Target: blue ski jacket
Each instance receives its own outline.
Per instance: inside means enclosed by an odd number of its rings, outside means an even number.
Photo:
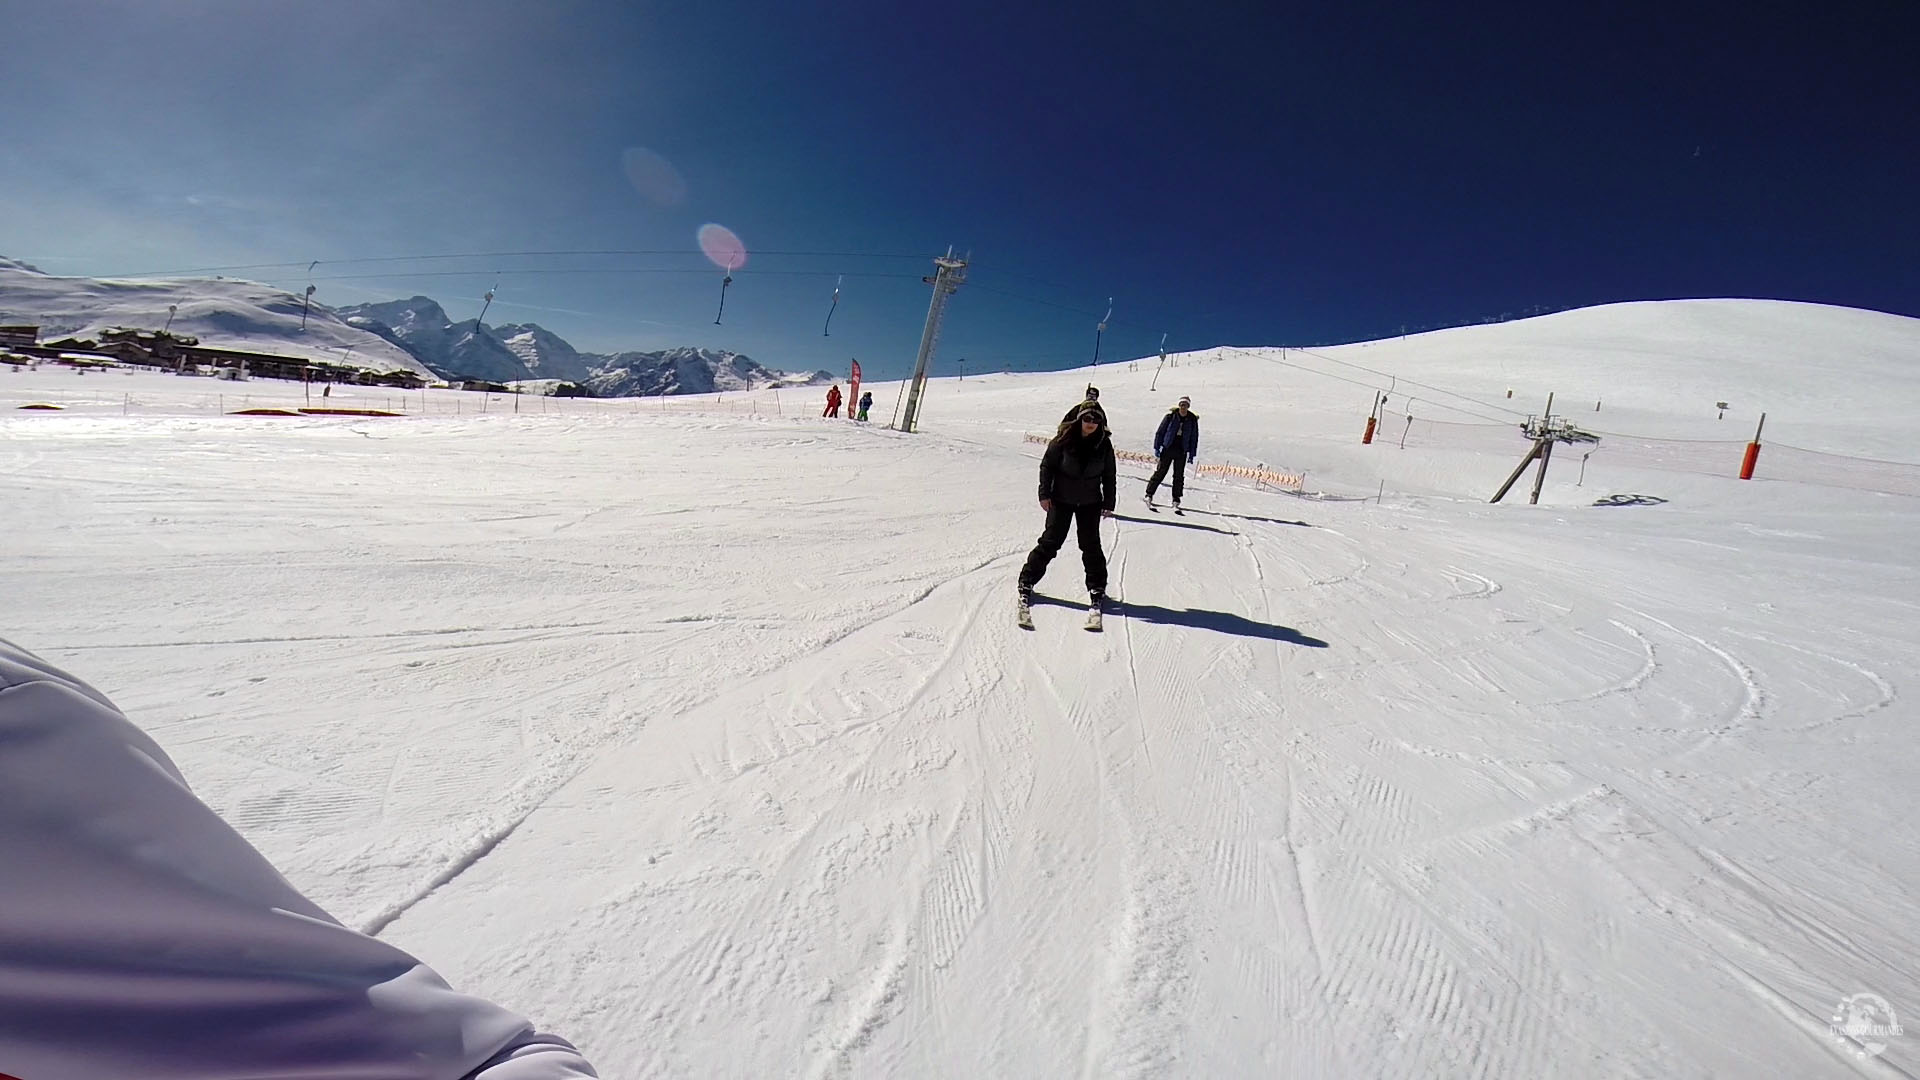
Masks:
[[[1167,449],[1177,443],[1183,448],[1190,464],[1196,459],[1199,436],[1198,416],[1190,410],[1183,420],[1177,408],[1167,414],[1158,427],[1154,441],[1155,456],[1163,455]]]

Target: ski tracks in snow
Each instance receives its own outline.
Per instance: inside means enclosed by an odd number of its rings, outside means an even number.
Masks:
[[[1892,959],[1866,949],[1858,915],[1828,907],[1821,881],[1784,885],[1714,838],[1716,805],[1760,807],[1767,776],[1817,796],[1818,779],[1775,771],[1746,780],[1734,766],[1792,704],[1768,677],[1788,655],[1808,674],[1844,672],[1855,688],[1825,723],[1839,737],[1885,714],[1897,691],[1885,677],[1803,647],[1708,631],[1601,596],[1544,588],[1524,562],[1491,557],[1467,567],[1443,539],[1376,531],[1364,508],[1338,507],[1339,529],[1242,520],[1225,536],[1139,523],[1118,528],[1110,566],[1120,599],[1105,635],[1086,634],[1074,609],[1038,604],[1033,634],[1012,627],[1011,557],[982,564],[809,656],[649,728],[641,744],[577,780],[554,803],[639,805],[621,785],[659,793],[642,821],[582,825],[578,874],[606,880],[607,904],[554,939],[588,938],[638,922],[662,943],[640,973],[575,954],[582,985],[625,988],[594,1027],[649,1032],[652,1076],[696,1072],[722,1041],[732,1062],[768,1075],[1418,1075],[1499,1076],[1627,1068],[1659,1043],[1681,1058],[1735,1068],[1807,1046],[1724,1049],[1685,1030],[1687,1001],[1730,988],[1774,1011],[1734,970],[1806,998],[1790,971],[1764,954],[1767,926],[1785,926],[1840,965],[1887,973]],[[590,857],[599,834],[687,835],[689,842],[627,864]],[[1042,592],[1071,593],[1080,567],[1057,559]],[[1668,986],[1641,1006],[1624,987]]]

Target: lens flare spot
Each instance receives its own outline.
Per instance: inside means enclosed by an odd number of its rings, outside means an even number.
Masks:
[[[747,259],[747,253],[743,243],[737,235],[726,227],[716,223],[706,223],[698,231],[698,241],[703,252],[715,265],[730,271],[745,266]]]
[[[678,206],[686,202],[687,186],[683,177],[665,157],[647,148],[631,147],[622,152],[621,162],[623,171],[635,190],[644,197],[661,206]]]

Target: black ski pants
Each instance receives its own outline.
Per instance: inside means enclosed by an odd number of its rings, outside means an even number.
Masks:
[[[1147,484],[1146,493],[1149,499],[1154,495],[1171,466],[1172,472],[1171,491],[1173,500],[1178,503],[1182,499],[1184,487],[1184,470],[1186,462],[1186,453],[1182,442],[1176,441],[1165,449],[1160,456],[1155,470]]]
[[[1055,500],[1047,514],[1044,531],[1028,557],[1019,577],[1021,590],[1030,590],[1043,576],[1049,564],[1062,547],[1070,525],[1075,525],[1089,591],[1105,593],[1108,569],[1100,538],[1101,505],[1097,503],[1071,507]]]

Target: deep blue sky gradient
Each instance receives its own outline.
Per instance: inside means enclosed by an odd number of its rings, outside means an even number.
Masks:
[[[740,349],[777,368],[841,368],[852,354],[876,377],[906,370],[925,314],[927,255],[951,244],[972,254],[972,283],[954,299],[939,370],[1062,367],[1090,360],[1097,317],[1115,297],[1103,359],[1220,344],[1318,344],[1617,300],[1747,295],[1850,305],[1920,316],[1920,6],[1903,0],[1797,7],[1721,4],[1491,5],[1144,3],[1041,8],[1026,5],[517,3],[0,0],[13,48],[0,81],[0,251],[54,272],[98,275],[278,263],[223,272],[303,289],[311,259],[318,298],[335,305],[423,293],[472,318],[488,285],[501,283],[488,322],[536,321],[593,351],[697,344]],[[754,254],[729,291],[725,325],[712,325],[722,274],[696,253],[694,230],[711,220],[737,230]],[[627,180],[620,159],[632,147],[662,154],[686,180],[685,203],[661,206]],[[628,256],[532,255],[365,263],[399,255],[606,250],[667,251]],[[831,338],[820,335],[836,274],[847,274]]]

